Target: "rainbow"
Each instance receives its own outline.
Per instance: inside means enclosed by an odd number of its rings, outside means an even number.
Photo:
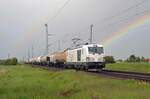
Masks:
[[[48,17],[45,17],[47,18],[40,20],[42,21],[37,22],[36,25],[32,26],[30,26],[32,27],[28,29],[26,33],[22,33],[24,34],[23,38],[20,38],[14,45],[14,50],[15,48],[16,52],[19,52],[25,48],[25,46],[29,45],[28,44],[32,45],[34,43],[31,43],[31,42],[34,37],[34,34],[35,36],[37,32],[40,31],[41,26],[39,25],[45,23],[46,23],[48,19]],[[27,50],[26,48],[25,50]]]
[[[119,30],[119,31],[112,33],[112,35],[111,35],[107,38],[103,40],[102,44],[106,47],[108,47],[113,43],[120,39],[121,38],[122,38],[128,34],[128,33],[132,33],[129,31],[134,30],[148,23],[150,23],[150,14],[146,14],[148,15],[145,15],[139,18],[134,20],[132,23],[126,24],[128,25],[124,27]]]

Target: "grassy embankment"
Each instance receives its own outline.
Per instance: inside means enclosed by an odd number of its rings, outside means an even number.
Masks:
[[[73,70],[57,71],[57,72],[45,70],[38,68],[33,68],[29,66],[22,65],[20,66],[0,66],[0,99],[149,99],[150,95],[150,84],[143,82],[132,80],[125,80],[115,79],[101,76],[95,76],[82,72],[77,72]]]
[[[150,73],[150,63],[117,63],[115,64],[107,64],[106,69],[115,70],[129,71],[142,72],[146,73]]]

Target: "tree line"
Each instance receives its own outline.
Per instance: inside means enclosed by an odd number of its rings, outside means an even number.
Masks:
[[[146,59],[142,56],[142,57],[137,56],[133,55],[130,55],[129,59],[128,57],[126,61],[127,62],[145,62]]]
[[[17,58],[11,58],[4,60],[0,60],[0,65],[17,65],[18,63],[18,62]]]
[[[120,60],[114,60],[116,59],[112,56],[105,56],[104,58],[106,63],[110,63],[123,62],[146,62],[146,58],[142,56],[143,57],[136,56],[133,54],[134,55],[130,55],[126,60],[118,59]]]

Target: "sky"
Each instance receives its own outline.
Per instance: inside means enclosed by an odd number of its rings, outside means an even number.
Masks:
[[[113,34],[113,33],[118,31],[122,28],[131,23],[135,20],[147,14],[150,14],[150,0],[70,0],[61,11],[57,15],[57,13],[67,0],[0,0],[0,40],[1,44],[0,49],[0,58],[7,58],[9,53],[11,57],[16,57],[20,59],[27,58],[29,51],[31,57],[31,50],[33,45],[33,56],[43,55],[45,50],[45,29],[44,24],[48,23],[49,34],[54,34],[49,37],[49,44],[51,45],[49,48],[49,53],[59,51],[59,42],[60,40],[61,51],[71,46],[73,38],[78,38],[82,39],[82,42],[88,42],[89,37],[90,33],[90,25],[94,23],[93,34],[93,42],[100,44]],[[118,59],[121,58],[126,59],[129,55],[134,54],[138,56],[145,56],[146,58],[150,57],[150,48],[149,44],[150,40],[150,21],[143,25],[145,26],[140,26],[137,28],[130,31],[127,34],[111,43],[107,46],[106,48],[104,44],[105,54],[107,55],[111,55]],[[134,6],[141,2],[143,2],[137,6]]]

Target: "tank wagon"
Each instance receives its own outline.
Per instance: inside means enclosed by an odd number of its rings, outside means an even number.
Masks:
[[[68,49],[64,50],[66,51],[60,52],[55,53],[40,57],[38,63],[38,64],[51,66],[54,67],[72,68],[78,69],[82,69],[86,70],[91,69],[101,69],[105,67],[104,52],[103,45],[97,44],[90,44],[88,45],[83,45],[77,48]]]
[[[50,64],[50,57],[47,55],[43,56],[42,56],[38,58],[38,64],[43,65],[41,66],[46,66]]]
[[[54,53],[49,55],[50,61],[49,63],[51,64],[48,64],[56,67],[64,67],[67,61],[66,62],[67,56],[67,50],[63,51],[65,52],[60,52]]]

